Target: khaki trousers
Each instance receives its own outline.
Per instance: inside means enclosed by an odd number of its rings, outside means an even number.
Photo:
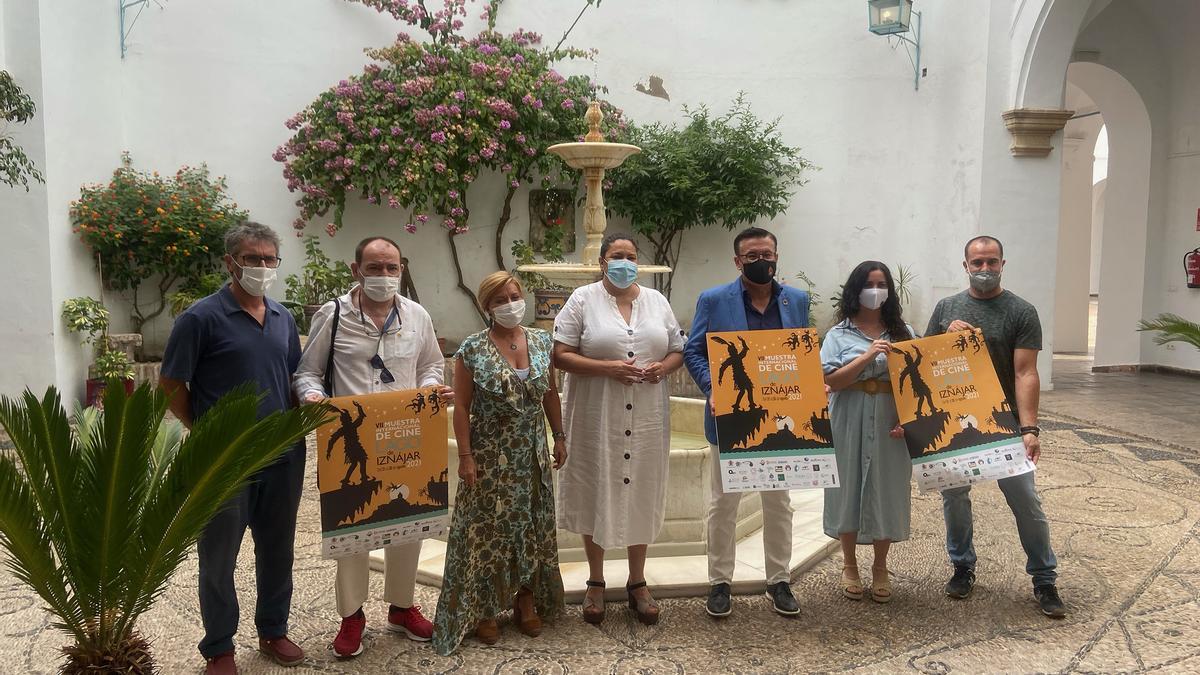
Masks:
[[[707,519],[707,553],[710,584],[731,583],[734,575],[736,543],[735,537],[738,506],[744,493],[740,492],[723,493],[718,447],[710,445],[711,467],[710,498]],[[762,503],[764,562],[767,583],[790,582],[790,562],[792,547],[792,521],[793,511],[790,501],[790,492],[785,490],[759,492]]]
[[[421,547],[421,541],[384,548],[385,562],[384,600],[400,608],[410,608],[413,603],[416,575]],[[337,610],[342,618],[351,616],[363,606],[368,597],[369,587],[369,552],[338,559],[335,587]]]

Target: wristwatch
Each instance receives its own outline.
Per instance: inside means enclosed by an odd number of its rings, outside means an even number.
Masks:
[[[559,431],[552,434],[553,439],[557,441],[560,440],[566,441],[566,436],[565,432]]]
[[[1032,434],[1036,437],[1040,437],[1040,427],[1035,425],[1033,426],[1024,426],[1020,427],[1019,431],[1021,435]]]

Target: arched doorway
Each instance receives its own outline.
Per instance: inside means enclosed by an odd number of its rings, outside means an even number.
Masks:
[[[1146,275],[1151,163],[1151,123],[1145,104],[1133,86],[1117,72],[1098,63],[1076,62],[1067,67],[1066,105],[1078,112],[1065,131],[1056,282],[1055,326],[1055,353],[1088,354],[1088,331],[1091,290],[1097,293],[1095,342],[1092,367],[1135,365],[1141,362],[1140,338],[1133,326],[1143,314]],[[1102,126],[1107,131],[1109,163],[1105,184],[1099,200],[1094,200],[1093,149]],[[1096,288],[1092,289],[1092,251],[1099,248],[1099,271]],[[1093,218],[1102,220],[1095,229],[1099,246],[1093,246]]]

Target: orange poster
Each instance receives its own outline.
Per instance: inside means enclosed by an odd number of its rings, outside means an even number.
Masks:
[[[1016,420],[998,380],[981,331],[975,329],[896,343],[887,359],[899,418],[912,461],[915,480],[922,491],[939,490],[1021,474],[1034,470],[1034,465],[1027,460]]]
[[[838,476],[816,332],[809,328],[708,333],[707,337],[721,476],[725,492],[837,487]]]
[[[338,418],[316,430],[323,558],[337,558],[387,546],[436,536],[444,533],[448,524],[447,413],[433,386],[418,389],[333,398],[328,402],[339,410]]]

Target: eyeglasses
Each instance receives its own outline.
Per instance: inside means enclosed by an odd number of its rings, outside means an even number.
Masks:
[[[395,381],[394,377],[387,368],[383,361],[382,357],[377,353],[369,360],[369,364],[374,368],[381,371],[380,374],[380,381],[389,384]]]
[[[397,305],[394,300],[393,307],[383,327],[378,336],[375,355],[369,360],[369,364],[375,369],[380,370],[380,382],[387,384],[395,382],[394,376],[387,368],[379,353],[383,337],[390,334],[399,333],[402,324]],[[370,330],[367,325],[360,308],[360,319],[370,335]],[[391,327],[395,321],[395,329]]]
[[[282,260],[279,256],[261,256],[249,254],[241,256],[242,261],[241,264],[242,267],[256,267],[277,268]]]
[[[737,256],[748,262],[752,263],[760,260],[764,260],[769,262],[773,262],[777,260],[777,254],[772,252],[764,253],[751,252],[751,253]]]

